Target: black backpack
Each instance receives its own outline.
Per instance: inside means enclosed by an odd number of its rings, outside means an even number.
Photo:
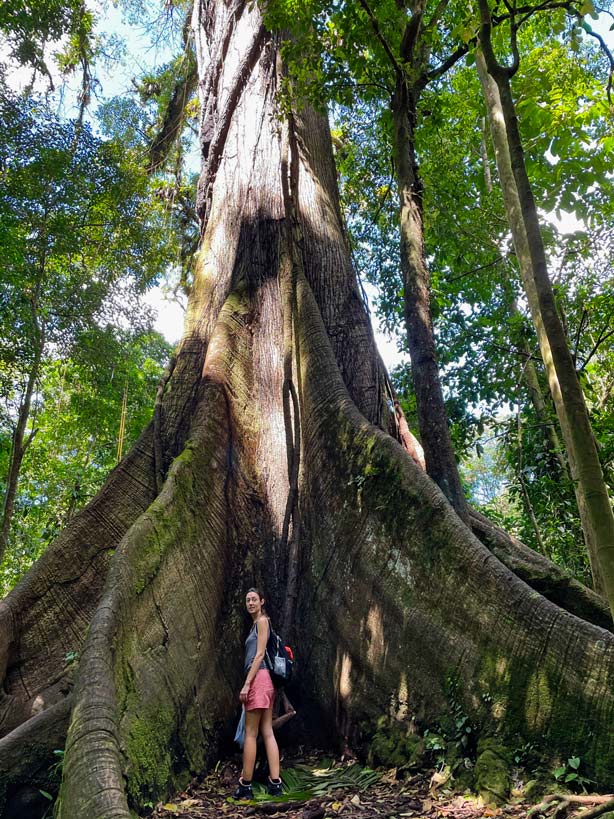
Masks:
[[[292,676],[294,661],[293,653],[289,646],[284,645],[283,641],[279,635],[269,625],[269,635],[265,655],[265,664],[270,673],[273,683],[275,687],[281,687],[289,682]]]

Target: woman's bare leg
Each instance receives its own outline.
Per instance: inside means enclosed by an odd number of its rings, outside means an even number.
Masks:
[[[243,765],[242,776],[243,780],[252,781],[256,757],[257,740],[259,728],[266,712],[264,709],[253,709],[245,712],[245,732],[243,752]]]
[[[272,725],[272,712],[273,708],[272,705],[267,709],[262,711],[262,718],[260,722],[260,731],[262,735],[266,751],[269,768],[269,772],[270,778],[275,780],[279,779],[280,771],[279,752]]]

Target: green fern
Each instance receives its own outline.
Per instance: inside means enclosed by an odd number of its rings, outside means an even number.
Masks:
[[[363,767],[357,764],[346,767],[335,767],[331,760],[326,760],[327,766],[315,768],[302,764],[284,770],[281,775],[284,787],[284,794],[280,797],[272,797],[267,794],[265,787],[254,784],[254,798],[248,802],[244,800],[240,804],[256,804],[266,801],[278,802],[297,801],[306,801],[315,797],[320,797],[330,792],[341,789],[349,789],[363,791],[375,784],[380,779],[380,774],[367,767]],[[229,797],[227,801],[237,805],[237,801]]]

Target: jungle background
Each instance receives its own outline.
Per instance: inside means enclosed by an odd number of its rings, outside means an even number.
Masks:
[[[2,595],[9,592],[54,539],[97,494],[109,472],[136,443],[164,391],[171,344],[153,329],[152,290],[181,305],[193,291],[204,204],[198,194],[195,144],[203,111],[199,110],[189,4],[125,4],[119,7],[56,2],[25,5],[15,0],[0,10],[2,44],[0,157],[2,241],[0,458],[3,500],[0,543]],[[403,187],[397,142],[400,90],[409,95],[413,190],[420,202],[430,310],[453,458],[460,465],[461,497],[444,480],[438,481],[462,518],[470,506],[563,568],[561,575],[593,586],[572,476],[574,471],[548,390],[548,376],[523,289],[517,239],[501,189],[499,158],[491,145],[476,39],[475,6],[443,2],[430,6],[430,24],[418,36],[410,23],[423,15],[424,3],[269,3],[265,10],[266,25],[286,35],[282,53],[289,85],[278,89],[278,111],[293,112],[297,97],[329,111],[342,209],[355,266],[374,319],[399,347],[391,364],[390,407],[397,398],[410,430],[419,437],[425,413],[407,354],[412,342],[412,297],[403,263],[407,246],[399,224],[398,187]],[[491,5],[495,51],[505,61],[507,36],[511,31],[513,90],[528,177],[537,206],[558,317],[588,409],[591,427],[608,493],[614,479],[612,264],[613,240],[612,22],[610,6],[548,2],[532,6],[506,2]],[[137,805],[164,783],[143,759],[127,795]],[[360,498],[380,469],[365,441],[363,471],[344,483]],[[581,759],[571,755],[561,771],[579,784]],[[397,26],[399,10],[412,12],[405,33]],[[161,481],[154,448],[154,486],[159,493]],[[136,31],[140,71],[133,68]],[[117,21],[119,12],[132,22],[129,30]],[[64,658],[67,667],[80,659],[74,652]],[[459,711],[460,733],[470,728]],[[172,340],[182,335],[177,319]]]
[[[192,70],[190,48],[183,35],[188,7],[184,2],[76,5],[40,1],[32,17],[17,3],[5,3],[1,15],[2,296],[0,303],[0,490],[4,499],[0,592],[5,595],[75,512],[91,498],[150,417],[160,375],[181,332],[179,303],[187,295],[199,231],[194,205],[197,170],[193,145],[199,115],[193,87],[181,86],[185,104],[170,141],[152,164],[152,146],[177,91]],[[466,496],[478,510],[584,582],[591,580],[572,484],[562,451],[553,452],[552,433],[560,440],[535,337],[523,295],[488,138],[485,109],[472,56],[460,61],[423,94],[416,134],[423,183],[426,252],[431,268],[431,306],[446,409]],[[528,167],[541,215],[557,304],[585,395],[606,481],[611,491],[614,476],[614,331],[612,175],[614,151],[608,55],[588,29],[611,45],[613,16],[606,5],[583,4],[581,19],[555,8],[526,23],[521,33],[522,60],[514,84]],[[330,109],[340,185],[356,268],[368,293],[373,323],[388,342],[384,355],[411,430],[419,436],[403,315],[403,284],[398,263],[397,208],[382,57],[365,15],[321,6],[317,34],[325,52],[314,56],[305,85]],[[165,337],[154,330],[154,313],[175,303]],[[442,30],[439,38],[470,38],[459,17],[457,30]],[[11,508],[5,508],[9,480],[16,482]],[[543,398],[541,414],[531,393],[537,387]],[[315,4],[301,4],[303,17],[317,11]],[[145,296],[156,287],[156,308]],[[538,378],[536,386],[526,375],[530,367]]]

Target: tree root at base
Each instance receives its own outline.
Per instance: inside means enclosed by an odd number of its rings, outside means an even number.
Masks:
[[[567,815],[569,809],[587,806],[586,809],[575,815],[574,819],[592,819],[614,810],[614,795],[610,794],[602,795],[591,794],[581,795],[554,793],[544,797],[542,802],[532,808],[527,815],[527,819],[532,817],[547,816],[551,819],[559,819]]]

